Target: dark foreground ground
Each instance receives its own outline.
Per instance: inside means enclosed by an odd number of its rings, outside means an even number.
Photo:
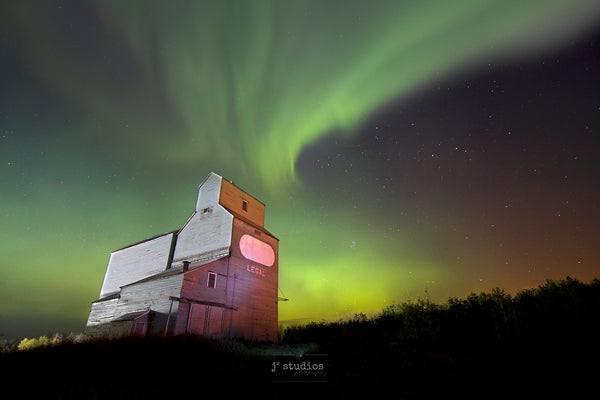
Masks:
[[[365,394],[382,395],[391,398],[434,398],[458,395],[465,397],[491,398],[509,396],[540,398],[550,395],[566,395],[572,398],[597,397],[599,349],[588,343],[562,343],[530,345],[526,348],[464,349],[437,348],[433,345],[405,344],[364,339],[359,341],[341,336],[331,343],[260,344],[212,341],[195,338],[152,338],[66,345],[17,353],[0,354],[4,393],[19,393],[11,398],[117,399],[202,398],[215,395],[224,399],[257,394],[264,398],[356,398]]]
[[[373,319],[358,313],[352,321],[329,323],[313,323],[300,327],[289,327],[283,331],[281,343],[262,344],[239,341],[221,341],[187,337],[130,339],[108,342],[90,342],[0,355],[3,390],[12,398],[115,399],[199,399],[213,396],[217,399],[230,399],[239,396],[266,398],[339,399],[382,395],[388,398],[560,398],[597,398],[600,379],[600,279],[585,284],[569,277],[511,296],[496,288],[491,293],[471,294],[465,299],[450,299],[446,305],[438,305],[422,300],[389,306]]]

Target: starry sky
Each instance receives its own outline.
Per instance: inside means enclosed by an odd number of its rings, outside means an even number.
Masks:
[[[0,339],[83,330],[91,304],[98,296],[111,250],[181,227],[194,210],[198,185],[213,170],[267,204],[265,226],[280,239],[280,295],[290,300],[279,304],[280,321],[335,319],[426,296],[437,302],[499,287],[511,293],[569,275],[586,282],[600,275],[600,161],[600,3],[591,0],[447,1],[83,1],[4,1],[0,6],[0,327]]]

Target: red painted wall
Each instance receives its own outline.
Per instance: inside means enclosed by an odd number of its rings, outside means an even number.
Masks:
[[[277,340],[278,240],[267,233],[240,219],[234,217],[230,256],[191,270],[185,273],[178,312],[175,334],[188,333],[219,337],[242,337],[254,340]],[[244,257],[239,247],[240,240],[243,235],[249,235],[272,247],[275,256],[273,265],[268,266]],[[209,272],[217,273],[215,288],[207,286]]]

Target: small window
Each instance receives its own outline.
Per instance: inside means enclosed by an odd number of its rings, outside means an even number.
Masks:
[[[243,211],[247,211],[248,207],[248,202],[244,200],[242,202],[242,209]]]
[[[212,272],[209,272],[208,275],[207,283],[207,287],[211,288],[215,288],[216,286],[216,282],[217,274]]]

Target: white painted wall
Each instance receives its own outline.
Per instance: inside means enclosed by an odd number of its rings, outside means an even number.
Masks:
[[[223,207],[219,203],[222,177],[211,172],[199,187],[199,193],[195,213],[181,231],[178,236],[172,266],[177,267],[182,265],[182,261],[190,261],[194,267],[224,256],[228,254],[230,248],[233,223],[233,216]]]
[[[228,254],[231,243],[232,230],[233,224],[233,217],[230,213],[217,203],[210,206],[210,211],[204,212],[201,210],[194,215],[180,233],[178,237],[173,260],[173,267],[181,266],[182,261],[189,261],[194,264],[205,263]]]
[[[120,298],[116,307],[115,314],[116,317],[124,315],[132,312],[141,311],[151,308],[153,311],[167,313],[171,303],[169,296],[179,297],[181,294],[181,290],[184,274],[181,272],[173,275],[169,275],[152,279],[126,286],[122,289]]]
[[[163,333],[168,319],[169,312],[171,312],[171,320],[170,325],[174,328],[179,303],[170,301],[169,296],[180,297],[184,273],[169,274],[124,286],[121,290],[120,297],[113,298],[108,300],[94,302],[86,325],[89,328],[104,326],[100,331],[95,330],[95,334],[115,334],[114,327],[107,325],[113,320],[131,312],[144,311],[150,309],[156,313],[152,327],[153,333]],[[125,335],[130,332],[121,332]]]
[[[100,299],[111,294],[119,291],[120,287],[137,281],[156,274],[166,270],[169,259],[171,244],[174,233],[169,233],[148,241],[123,249],[111,253],[100,295]]]
[[[114,317],[116,307],[119,299],[117,298],[104,301],[100,301],[92,303],[91,311],[86,325],[87,327],[94,326],[109,323]]]
[[[199,191],[196,208],[196,211],[199,212],[205,208],[218,204],[219,201],[222,177],[212,172],[204,180],[199,187]]]

